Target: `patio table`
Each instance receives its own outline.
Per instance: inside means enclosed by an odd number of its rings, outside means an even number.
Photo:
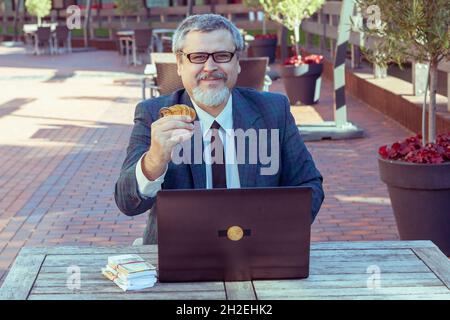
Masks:
[[[274,280],[258,280],[242,282],[225,282],[157,283],[154,287],[139,291],[124,292],[112,282],[103,277],[101,270],[110,255],[135,253],[140,255],[150,263],[157,265],[157,246],[71,247],[28,247],[22,248],[0,290],[0,299],[169,299],[247,299],[251,300],[278,299],[433,299],[450,300],[450,261],[431,241],[372,241],[370,242],[334,242],[312,243],[310,258],[310,276],[306,279]],[[74,271],[78,272],[79,285],[74,285],[73,279]]]

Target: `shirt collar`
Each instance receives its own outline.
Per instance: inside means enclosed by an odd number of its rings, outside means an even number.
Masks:
[[[211,127],[212,123],[216,120],[224,131],[228,134],[226,135],[231,135],[230,129],[233,129],[232,106],[232,94],[230,94],[227,103],[224,108],[219,115],[215,118],[205,111],[198,106],[191,97],[191,101],[197,114],[201,124],[202,132],[203,137],[205,137]]]

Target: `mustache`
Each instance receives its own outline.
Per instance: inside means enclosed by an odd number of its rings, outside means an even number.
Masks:
[[[227,81],[227,77],[225,73],[218,71],[217,71],[210,73],[206,72],[200,73],[197,77],[197,79],[198,81],[208,79],[222,79],[225,81]]]

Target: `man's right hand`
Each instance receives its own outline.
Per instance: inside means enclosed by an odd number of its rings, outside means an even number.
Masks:
[[[152,123],[151,128],[151,142],[149,150],[142,160],[142,167],[144,175],[151,181],[155,180],[163,174],[167,165],[170,161],[173,148],[179,143],[181,143],[191,138],[194,131],[193,119],[189,116],[176,115],[163,117]]]

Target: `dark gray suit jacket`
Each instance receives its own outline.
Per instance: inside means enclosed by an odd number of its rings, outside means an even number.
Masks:
[[[238,164],[238,169],[241,187],[307,186],[312,187],[313,193],[311,217],[313,222],[325,197],[322,187],[323,178],[316,168],[311,156],[302,140],[290,110],[290,105],[286,97],[280,94],[256,91],[252,89],[234,88],[232,92],[233,100],[232,112],[234,129],[240,128],[244,130],[252,128],[257,129],[279,129],[279,171],[273,175],[261,175],[259,168],[269,165],[260,164],[259,158],[257,164],[249,164],[248,151],[245,164]],[[152,208],[156,198],[143,198],[139,194],[135,172],[137,163],[141,156],[149,149],[151,138],[151,123],[159,118],[159,109],[176,104],[185,104],[193,107],[189,97],[183,89],[169,95],[143,101],[137,105],[135,114],[134,125],[127,151],[127,155],[122,167],[121,172],[115,187],[115,200],[118,207],[124,214],[132,216],[140,214],[150,210],[147,226],[144,236],[144,244],[156,243],[157,238],[156,229],[156,218]],[[196,189],[205,188],[206,184],[205,164],[175,164],[170,161],[162,189]]]

